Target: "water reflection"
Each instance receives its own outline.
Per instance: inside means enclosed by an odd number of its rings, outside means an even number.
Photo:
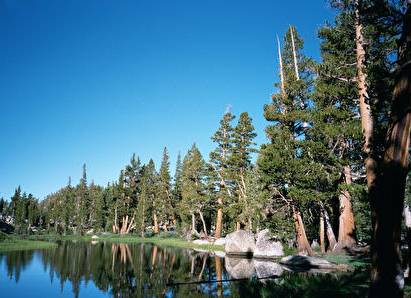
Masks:
[[[266,292],[273,294],[276,290],[266,283],[266,278],[273,278],[274,282],[280,276],[289,274],[278,264],[266,261],[224,257],[211,253],[157,246],[149,244],[133,244],[70,242],[62,242],[58,248],[46,250],[13,252],[0,254],[0,291],[10,297],[18,297],[16,290],[35,281],[30,281],[26,283],[20,282],[20,278],[30,272],[35,272],[35,276],[43,276],[43,279],[36,278],[38,297],[51,297],[50,290],[54,289],[52,296],[69,297],[208,297],[226,297],[230,296],[241,297],[264,297]],[[242,282],[232,282],[238,279]]]

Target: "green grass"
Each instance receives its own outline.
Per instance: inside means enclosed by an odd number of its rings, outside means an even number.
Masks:
[[[354,269],[358,269],[369,265],[371,263],[370,262],[369,258],[363,256],[359,257],[352,256],[345,254],[326,254],[322,256],[322,257],[328,261],[331,262],[339,264],[344,264],[348,265]]]
[[[173,237],[160,237],[156,236],[143,238],[138,236],[128,235],[123,235],[109,234],[107,235],[98,235],[99,238],[95,240],[117,243],[150,243],[162,246],[169,246],[182,248],[201,249],[215,251],[224,251],[224,246],[220,245],[200,245],[181,239]],[[65,236],[59,235],[54,235],[41,235],[31,236],[27,239],[33,240],[54,241],[93,241],[92,236],[83,236],[69,235]]]
[[[57,246],[57,244],[53,242],[40,241],[32,240],[27,240],[19,239],[15,236],[8,235],[4,233],[0,232],[0,252],[6,252],[22,250],[28,250],[39,249],[52,248]]]

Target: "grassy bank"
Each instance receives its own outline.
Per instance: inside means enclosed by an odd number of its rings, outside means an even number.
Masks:
[[[52,248],[57,246],[58,245],[54,242],[43,241],[35,240],[30,240],[20,239],[15,236],[6,235],[6,234],[0,232],[0,252],[6,252],[22,250],[28,250],[39,249]]]
[[[128,235],[123,235],[110,234],[106,235],[99,235],[97,239],[92,239],[92,236],[81,236],[69,235],[65,236],[59,235],[41,235],[31,236],[27,238],[31,240],[50,241],[91,241],[93,240],[110,242],[117,243],[150,243],[162,246],[169,246],[181,248],[201,249],[215,251],[224,251],[224,246],[220,245],[203,245],[195,244],[191,242],[181,239],[173,237],[158,237],[156,236],[143,238],[138,236]]]

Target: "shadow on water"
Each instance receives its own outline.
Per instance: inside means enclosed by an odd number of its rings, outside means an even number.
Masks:
[[[32,259],[37,258],[42,266],[30,269],[39,270],[38,274],[47,274],[49,282],[37,288],[41,289],[59,286],[63,290],[65,284],[69,283],[75,297],[92,297],[89,290],[86,295],[81,285],[93,283],[98,291],[114,297],[271,297],[364,297],[367,292],[367,272],[361,271],[340,274],[302,273],[290,272],[277,263],[268,261],[227,257],[219,256],[211,253],[167,247],[161,247],[149,244],[134,244],[70,242],[62,242],[57,249],[33,251],[23,251],[0,254],[0,279],[4,282],[3,276],[7,276],[10,282],[19,284],[20,279],[33,264]],[[13,291],[13,287],[6,287],[6,291]],[[8,293],[12,297],[14,293]]]

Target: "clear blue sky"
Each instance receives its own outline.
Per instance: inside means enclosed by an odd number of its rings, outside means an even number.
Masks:
[[[289,24],[294,24],[305,39],[305,53],[317,59],[319,55],[317,30],[327,20],[332,20],[333,12],[325,0],[301,1],[231,1],[215,0],[209,1],[65,0],[0,0],[0,197],[9,198],[17,185],[40,198],[66,184],[69,175],[77,184],[83,163],[87,163],[89,179],[101,185],[115,179],[134,151],[146,163],[151,156],[158,166],[164,145],[169,148],[173,169],[178,150],[184,154],[195,141],[206,158],[213,145],[210,140],[227,105],[231,105],[234,114],[247,110],[254,120],[258,135],[258,144],[265,142],[264,128],[266,124],[262,114],[263,105],[269,102],[278,71],[274,36],[283,34]]]

